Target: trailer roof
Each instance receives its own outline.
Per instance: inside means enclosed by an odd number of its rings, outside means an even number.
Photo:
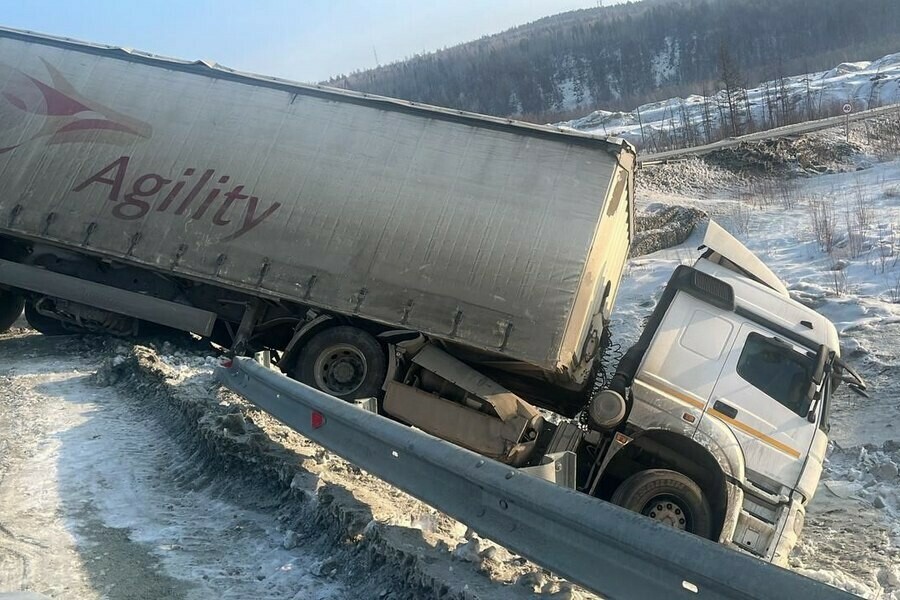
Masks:
[[[162,68],[188,72],[208,77],[224,79],[250,85],[263,86],[299,94],[314,96],[366,105],[381,109],[426,114],[433,118],[467,123],[474,126],[513,131],[522,134],[553,138],[564,142],[593,146],[616,154],[624,149],[635,155],[635,148],[621,138],[599,136],[551,125],[538,125],[512,119],[497,117],[410,101],[316,84],[307,84],[276,77],[238,71],[207,60],[191,61],[167,57],[128,48],[99,44],[23,30],[0,27],[0,37],[16,39],[27,42],[59,47]]]

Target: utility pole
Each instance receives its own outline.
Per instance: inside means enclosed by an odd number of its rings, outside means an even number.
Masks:
[[[377,53],[376,47],[373,44],[373,53],[376,66],[376,67],[380,67],[380,65]]]

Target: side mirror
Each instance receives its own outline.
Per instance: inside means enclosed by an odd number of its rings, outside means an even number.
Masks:
[[[865,393],[867,386],[865,382],[859,374],[849,365],[840,358],[835,359],[835,366],[843,371],[839,376],[840,381],[845,383],[858,394],[868,397]]]
[[[816,386],[819,386],[823,382],[828,358],[829,356],[829,351],[825,345],[820,345],[816,354],[816,364],[812,375],[812,379]]]

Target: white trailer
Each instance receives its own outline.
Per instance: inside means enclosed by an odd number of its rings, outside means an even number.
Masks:
[[[0,231],[161,273],[393,327],[414,330],[458,346],[521,375],[583,392],[599,340],[614,302],[631,235],[634,149],[624,142],[350,92],[239,73],[217,66],[162,58],[131,51],[0,29],[0,163],[4,192],[0,199]]]

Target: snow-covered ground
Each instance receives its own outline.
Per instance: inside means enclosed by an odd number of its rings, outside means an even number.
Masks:
[[[870,398],[862,398],[841,389],[832,408],[831,453],[816,496],[809,511],[803,536],[790,561],[794,569],[869,598],[900,598],[900,407],[900,157],[879,163],[859,144],[857,153],[848,159],[847,172],[774,179],[721,169],[698,159],[666,166],[665,185],[638,188],[638,209],[654,211],[673,204],[702,208],[750,248],[786,282],[793,296],[833,320],[841,335],[843,352],[870,384]],[[674,267],[695,261],[700,234],[695,234],[683,244],[630,260],[618,300],[612,330],[624,347],[634,339]],[[842,135],[827,131],[817,135],[821,144],[840,144]],[[654,181],[652,172],[644,179]]]
[[[784,109],[788,114],[830,116],[845,103],[850,102],[855,112],[884,105],[900,102],[900,52],[874,61],[843,63],[826,71],[784,78],[783,87],[786,98]],[[685,98],[673,98],[643,105],[631,112],[614,112],[598,110],[583,117],[559,124],[589,133],[621,137],[641,147],[660,133],[683,129],[687,121],[699,140],[705,140],[705,121],[709,121],[714,132],[721,123],[716,97],[692,95]],[[746,91],[756,125],[767,121],[770,117],[768,105],[771,99],[776,113],[782,111],[780,82],[771,81]],[[658,65],[657,76],[664,76],[665,65]]]
[[[340,579],[322,577],[318,569],[324,559],[316,549],[287,549],[275,518],[260,508],[272,503],[264,498],[245,497],[236,501],[241,482],[206,470],[204,463],[182,446],[144,398],[129,397],[116,388],[101,386],[90,376],[100,363],[89,345],[72,338],[52,339],[33,334],[0,339],[0,592],[29,589],[56,598],[341,598],[356,597]]]
[[[71,336],[48,338],[26,329],[0,335],[0,594],[26,589],[54,598],[142,600],[152,598],[208,598],[334,600],[346,598],[481,600],[524,600],[528,599],[585,600],[594,597],[470,531],[466,527],[333,455],[214,383],[213,371],[217,361],[206,346],[157,341],[153,348],[107,338]]]

